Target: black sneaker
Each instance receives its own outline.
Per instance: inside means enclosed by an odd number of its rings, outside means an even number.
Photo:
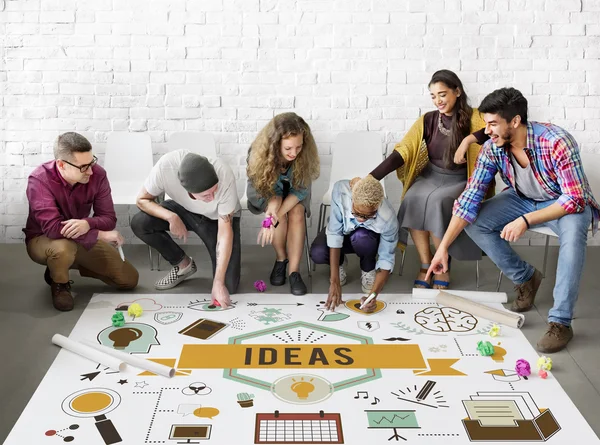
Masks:
[[[283,261],[276,261],[270,276],[270,281],[271,285],[276,286],[280,286],[284,285],[286,281],[287,269],[288,260],[287,259]]]
[[[290,289],[292,294],[298,296],[307,294],[307,288],[299,272],[292,272],[289,277],[290,285]]]

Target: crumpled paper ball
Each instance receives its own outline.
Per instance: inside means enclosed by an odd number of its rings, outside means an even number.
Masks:
[[[143,310],[141,305],[137,303],[134,303],[128,306],[128,314],[131,316],[139,317],[143,314]]]
[[[537,363],[537,367],[541,370],[548,371],[552,369],[552,365],[553,363],[551,358],[546,356],[542,356],[538,358]]]
[[[478,350],[482,356],[490,356],[494,354],[494,346],[488,341],[479,341],[477,345]]]
[[[264,292],[266,289],[266,285],[264,281],[262,280],[258,280],[254,282],[254,288],[260,292]]]
[[[538,371],[538,375],[543,379],[546,379],[548,375],[548,374],[545,370],[541,369]]]
[[[270,228],[272,226],[273,222],[271,218],[270,217],[263,219],[262,226],[264,228]]]
[[[525,379],[531,374],[531,370],[530,365],[528,361],[524,359],[518,359],[516,363],[515,370],[519,376],[524,377]]]
[[[123,327],[125,323],[125,320],[123,315],[122,312],[118,312],[114,314],[113,314],[111,318],[113,328],[114,327]]]
[[[490,330],[489,332],[489,336],[494,337],[498,336],[500,333],[500,328],[498,325],[494,324]]]

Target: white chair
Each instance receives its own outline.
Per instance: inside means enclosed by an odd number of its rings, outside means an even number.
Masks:
[[[584,170],[592,191],[592,193],[596,199],[600,198],[600,175],[596,172],[600,172],[600,154],[587,152],[580,153]],[[545,278],[550,237],[558,238],[558,235],[554,231],[547,227],[541,227],[527,230],[531,232],[545,235],[545,247],[542,271],[542,276]],[[499,274],[497,286],[497,291],[499,291],[503,275],[501,270]],[[589,230],[591,231],[591,225]]]
[[[217,153],[216,146],[214,137],[212,133],[196,132],[178,132],[172,134],[167,142],[168,151],[172,151],[180,149],[186,149],[209,158],[217,158]]]
[[[113,203],[119,205],[136,205],[137,196],[153,167],[153,159],[151,139],[148,133],[113,132],[109,134],[107,141],[104,167],[107,173],[111,188]],[[153,269],[152,249],[149,247],[150,268]]]
[[[109,134],[107,142],[104,166],[110,183],[114,204],[124,204],[129,205],[136,204],[136,198],[153,166],[153,159],[151,141],[149,134],[145,133],[115,132]]]
[[[322,198],[319,211],[317,234],[325,227],[327,219],[327,209],[331,204],[333,186],[337,181],[345,179],[351,179],[355,177],[364,177],[380,164],[385,156],[385,145],[382,149],[382,143],[380,135],[374,132],[354,132],[350,133],[339,133],[336,138],[332,150],[332,165],[328,189]],[[316,265],[312,264],[312,270],[316,270]],[[385,193],[385,186],[383,181],[381,182]]]

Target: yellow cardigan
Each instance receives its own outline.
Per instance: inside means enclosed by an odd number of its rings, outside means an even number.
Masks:
[[[424,116],[421,116],[412,126],[403,138],[394,148],[402,157],[405,163],[396,171],[399,179],[403,184],[402,199],[417,177],[427,165],[429,161],[426,143],[423,139],[424,129]],[[477,156],[482,146],[475,143],[470,145],[467,151],[467,179],[473,172]],[[474,108],[471,119],[471,133],[479,130],[485,126],[485,122],[478,110]],[[493,194],[493,187],[490,188]]]

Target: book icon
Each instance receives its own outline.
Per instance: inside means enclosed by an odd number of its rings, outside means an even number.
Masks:
[[[228,324],[217,321],[202,318],[196,321],[180,331],[179,332],[180,334],[185,335],[199,339],[204,340],[209,339],[228,326]]]

